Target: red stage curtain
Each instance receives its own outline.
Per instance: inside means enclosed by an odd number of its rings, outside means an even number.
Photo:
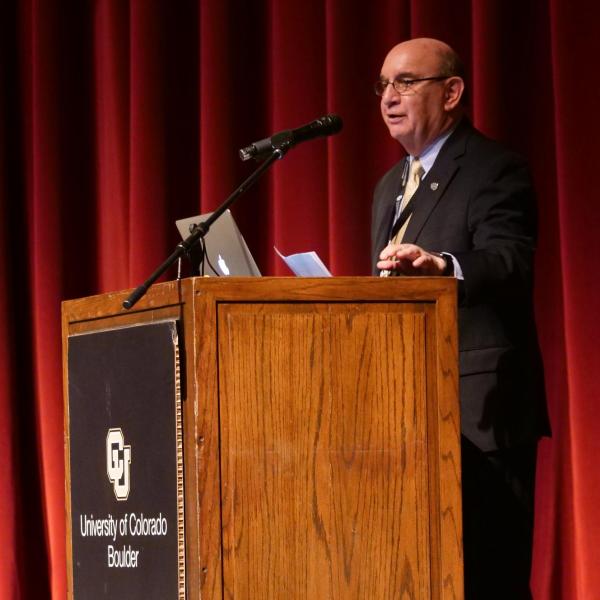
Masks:
[[[474,123],[530,158],[539,196],[541,234],[537,265],[537,315],[545,362],[554,437],[541,445],[538,481],[534,586],[536,599],[581,600],[597,596],[600,580],[594,557],[600,538],[599,494],[600,472],[593,463],[600,453],[599,364],[595,343],[600,331],[594,308],[600,297],[596,264],[600,251],[596,140],[600,139],[600,90],[594,61],[600,50],[597,4],[588,0],[572,5],[560,0],[483,1],[383,0],[373,3],[350,0],[270,0],[94,1],[23,0],[0,5],[0,325],[0,523],[0,598],[64,598],[66,590],[60,300],[136,286],[166,257],[177,241],[173,220],[215,208],[252,169],[238,160],[237,149],[280,129],[297,126],[329,112],[339,113],[346,123],[341,135],[304,144],[291,151],[233,210],[264,274],[286,274],[272,249],[275,244],[285,253],[316,249],[335,274],[368,274],[370,194],[376,181],[402,153],[382,124],[372,86],[386,52],[396,41],[416,36],[440,37],[455,47],[467,62]]]

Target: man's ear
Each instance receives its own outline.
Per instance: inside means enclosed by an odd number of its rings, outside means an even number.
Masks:
[[[462,78],[457,76],[452,76],[447,79],[445,83],[444,100],[444,107],[446,111],[451,111],[458,106],[464,91],[464,82]]]

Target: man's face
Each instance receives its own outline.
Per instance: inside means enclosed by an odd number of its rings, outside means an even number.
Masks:
[[[447,128],[451,120],[445,108],[445,86],[443,81],[423,81],[414,83],[405,94],[400,95],[391,84],[387,86],[381,98],[381,113],[392,137],[398,141],[409,153],[417,156]],[[417,79],[425,77],[434,77],[440,75],[439,53],[432,47],[417,40],[412,40],[394,47],[387,56],[382,66],[380,79],[390,81],[401,79]]]

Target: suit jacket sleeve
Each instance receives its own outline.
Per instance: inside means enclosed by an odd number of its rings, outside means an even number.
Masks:
[[[507,153],[498,157],[487,166],[478,170],[477,181],[468,200],[466,223],[470,240],[470,249],[453,252],[463,271],[464,279],[461,283],[461,304],[470,305],[492,301],[514,302],[522,298],[530,298],[532,291],[532,270],[536,236],[535,198],[527,166],[524,160],[515,155]]]

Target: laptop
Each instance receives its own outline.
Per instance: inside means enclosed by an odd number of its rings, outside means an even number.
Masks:
[[[230,210],[226,210],[211,226],[204,240],[208,262],[205,258],[203,274],[208,275],[231,276],[260,276],[261,274],[249,250],[247,245],[232,216]],[[213,213],[206,213],[198,216],[177,220],[176,225],[183,239],[187,238],[195,225],[208,219]],[[198,273],[202,272],[198,263],[200,254],[194,248],[191,254],[194,272]]]

